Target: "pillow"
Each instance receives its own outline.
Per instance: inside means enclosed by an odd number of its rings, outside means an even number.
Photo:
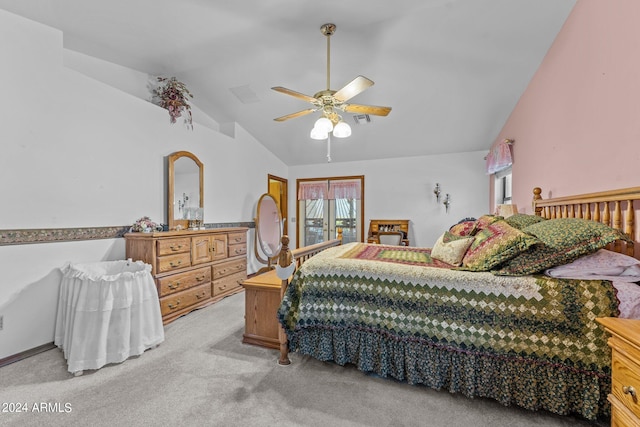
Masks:
[[[513,227],[521,230],[526,227],[537,223],[546,220],[546,219],[540,216],[534,215],[522,214],[518,213],[511,216],[505,218],[506,222]]]
[[[490,224],[504,218],[494,215],[483,215],[478,219],[470,218],[466,218],[460,221],[456,224],[452,226],[449,230],[452,233],[459,236],[473,236],[479,230],[485,228]]]
[[[489,214],[481,216],[476,222],[476,225],[477,229],[484,229],[490,225],[498,221],[503,221],[504,219],[503,217],[495,215]]]
[[[476,231],[476,220],[463,220],[458,223],[452,226],[449,230],[450,233],[459,236],[473,236]]]
[[[494,273],[500,275],[524,275],[538,273],[546,269],[569,263],[584,255],[593,253],[616,240],[622,240],[631,241],[623,233],[599,222],[578,218],[561,218],[542,221],[526,227],[522,230],[538,238],[542,243],[510,260]]]
[[[545,275],[558,278],[571,278],[589,280],[609,280],[619,282],[636,282],[640,281],[640,260],[630,256],[605,249],[601,249],[591,254],[585,255],[570,263],[562,265],[545,270]]]
[[[445,231],[438,239],[434,245],[431,252],[431,257],[433,258],[454,266],[460,266],[463,258],[467,250],[472,243],[474,239],[473,237],[463,237],[455,235],[447,231]]]
[[[476,232],[474,241],[465,254],[462,264],[465,269],[473,271],[488,271],[501,264],[513,258],[539,242],[536,238],[512,227],[500,217],[489,216],[479,218],[477,226],[483,228]]]

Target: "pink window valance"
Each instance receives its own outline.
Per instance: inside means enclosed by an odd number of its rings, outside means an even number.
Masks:
[[[307,200],[328,199],[328,181],[315,181],[311,182],[303,182],[299,183],[298,194],[298,200]]]
[[[514,141],[510,139],[504,139],[504,140],[494,143],[486,157],[486,168],[487,174],[493,174],[511,166],[513,162],[512,159],[511,146]]]
[[[361,189],[360,180],[354,180],[352,181],[346,180],[344,181],[330,181],[329,186],[329,199],[352,199],[361,200]]]
[[[298,190],[298,200],[338,199],[353,199],[360,200],[362,191],[360,180],[337,180],[335,181],[311,181],[299,183]]]

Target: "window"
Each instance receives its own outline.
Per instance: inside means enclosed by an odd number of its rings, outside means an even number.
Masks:
[[[297,234],[298,240],[298,245],[306,246],[336,238],[338,229],[342,230],[343,243],[362,241],[363,200],[364,176],[339,177],[297,180],[299,230]]]
[[[503,204],[511,204],[512,198],[512,171],[510,167],[495,174],[495,180],[494,184],[495,194],[495,201],[496,205]]]

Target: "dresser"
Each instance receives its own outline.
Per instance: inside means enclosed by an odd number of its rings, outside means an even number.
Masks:
[[[612,388],[608,398],[611,405],[611,427],[640,426],[640,320],[613,318],[600,318],[596,320],[611,334],[608,344],[612,351]]]
[[[157,288],[163,324],[166,324],[191,311],[213,303],[225,297],[243,290],[241,284],[247,276],[247,228],[239,227],[201,230],[188,230],[146,233],[125,233],[127,258],[144,261],[152,266],[151,272]]]

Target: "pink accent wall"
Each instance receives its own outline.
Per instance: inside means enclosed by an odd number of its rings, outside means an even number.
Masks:
[[[543,198],[555,197],[629,187],[640,186],[640,0],[578,0],[564,25],[497,138],[514,138],[513,199],[521,213],[531,213],[532,187],[541,187]]]

